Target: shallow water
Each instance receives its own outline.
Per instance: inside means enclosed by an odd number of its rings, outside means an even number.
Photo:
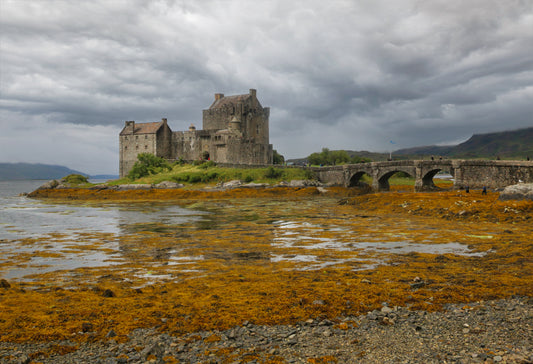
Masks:
[[[40,185],[42,181],[0,182],[0,277],[19,281],[37,281],[42,275],[53,274],[58,279],[69,279],[83,275],[73,274],[80,269],[108,269],[114,272],[128,272],[130,279],[148,282],[177,279],[183,273],[203,275],[217,265],[222,269],[229,265],[257,265],[270,264],[291,270],[314,270],[337,266],[347,266],[354,270],[372,269],[389,261],[391,256],[411,253],[450,254],[473,257],[483,256],[487,251],[472,251],[454,231],[440,231],[438,226],[412,226],[408,220],[394,225],[376,216],[355,217],[337,215],[335,199],[313,198],[296,201],[284,198],[268,198],[229,200],[180,201],[168,202],[63,202],[29,199],[17,194],[30,191]],[[420,240],[420,230],[425,236]]]

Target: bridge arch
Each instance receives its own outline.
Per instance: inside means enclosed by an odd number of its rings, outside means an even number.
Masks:
[[[398,172],[402,172],[414,178],[416,177],[416,176],[413,170],[409,169],[401,168],[392,168],[392,169],[385,172],[382,172],[378,177],[376,182],[374,182],[373,187],[378,189],[379,190],[386,191],[390,190],[390,186],[389,181],[390,177],[391,177]]]
[[[372,180],[372,175],[371,175],[365,171],[359,171],[355,173],[351,175],[351,176],[348,180],[347,187],[366,187],[369,185],[366,183],[361,181],[361,179],[365,176],[369,176]]]

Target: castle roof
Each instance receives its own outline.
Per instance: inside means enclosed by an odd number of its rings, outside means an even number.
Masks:
[[[161,128],[164,123],[162,120],[161,122],[141,123],[133,123],[127,124],[121,132],[120,135],[141,134],[155,134]]]
[[[242,95],[223,96],[220,98],[215,100],[213,103],[209,108],[210,109],[216,109],[223,108],[227,106],[230,107],[234,106],[238,103],[244,103],[250,99],[255,96],[248,94],[244,94]],[[257,100],[257,105],[261,107],[260,103]]]

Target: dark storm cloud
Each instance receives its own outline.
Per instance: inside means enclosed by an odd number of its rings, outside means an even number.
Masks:
[[[533,72],[533,4],[532,0],[490,1],[295,1],[127,1],[123,0],[80,2],[35,0],[15,1],[0,0],[1,96],[2,149],[0,159],[30,158],[17,131],[19,124],[34,135],[43,149],[58,149],[46,142],[61,130],[78,144],[83,135],[102,161],[111,161],[104,170],[116,169],[117,134],[125,120],[154,121],[166,116],[175,130],[186,128],[190,122],[201,124],[201,110],[210,106],[215,92],[230,94],[246,93],[249,88],[256,88],[262,105],[271,107],[271,143],[286,157],[304,156],[323,147],[351,149],[387,150],[391,139],[400,147],[461,141],[476,133],[532,126]],[[68,162],[65,151],[48,151],[42,155]],[[84,158],[80,151],[69,164]],[[107,139],[105,133],[115,133]]]

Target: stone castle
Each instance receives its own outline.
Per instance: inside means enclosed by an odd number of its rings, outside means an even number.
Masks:
[[[269,120],[270,108],[262,107],[256,96],[256,90],[250,89],[249,94],[228,96],[219,93],[215,94],[215,100],[209,108],[203,111],[203,130],[198,130],[192,123],[188,131],[179,131],[173,132],[167,124],[167,119],[163,118],[160,122],[146,123],[137,123],[133,121],[126,121],[124,127],[119,136],[120,147],[120,177],[126,176],[137,160],[137,155],[141,153],[150,153],[169,160],[177,160],[181,159],[186,161],[203,160],[210,160],[218,163],[241,164],[247,165],[254,164],[272,164],[273,158],[273,149],[269,141]]]

